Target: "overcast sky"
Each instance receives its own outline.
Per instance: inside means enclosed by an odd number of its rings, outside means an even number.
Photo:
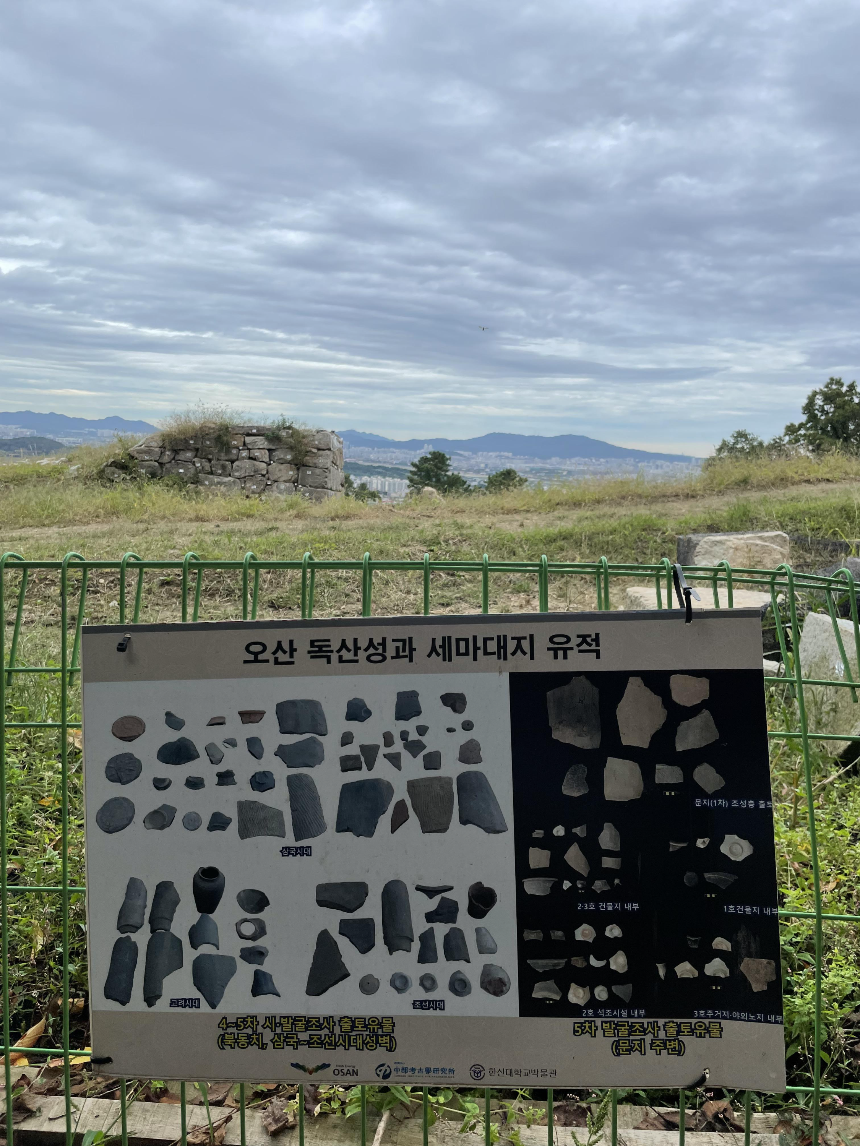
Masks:
[[[858,246],[858,25],[856,5],[837,0],[305,0],[28,0],[0,8],[0,407],[155,419],[198,399],[399,437],[509,430],[545,434],[580,432],[628,445],[701,451],[739,425],[770,435],[798,416],[801,398],[830,375],[860,376]]]

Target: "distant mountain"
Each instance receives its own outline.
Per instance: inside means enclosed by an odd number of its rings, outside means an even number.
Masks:
[[[18,454],[22,452],[40,456],[48,455],[67,449],[63,444],[46,437],[37,435],[22,437],[18,437],[6,439],[0,438],[0,453]]]
[[[114,430],[121,433],[154,433],[157,428],[144,420],[127,420],[118,416],[112,416],[99,419],[92,419],[68,416],[52,412],[42,413],[26,410],[22,411],[0,411],[0,425],[10,425],[45,434],[64,434],[103,430]]]
[[[686,455],[663,453],[625,448],[580,435],[560,435],[551,437],[505,433],[492,433],[469,439],[450,439],[438,437],[419,438],[402,441],[353,430],[338,431],[346,446],[376,449],[421,450],[427,447],[450,453],[499,453],[546,460],[553,458],[570,459],[576,458],[640,460],[645,461],[689,462],[698,460]]]

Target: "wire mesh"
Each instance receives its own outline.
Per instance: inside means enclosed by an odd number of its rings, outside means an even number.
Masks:
[[[260,560],[251,551],[240,560],[204,560],[191,551],[178,560],[145,560],[132,551],[113,561],[90,561],[74,551],[57,561],[28,561],[15,552],[0,556],[0,923],[2,927],[2,1023],[7,1141],[14,1142],[12,1058],[21,1051],[12,1042],[9,937],[10,918],[27,916],[33,896],[57,896],[60,904],[62,962],[59,1045],[27,1048],[26,1055],[38,1060],[62,1059],[66,1143],[71,1146],[77,1131],[71,1093],[71,1059],[87,1058],[89,1050],[70,1046],[70,923],[72,902],[78,904],[85,887],[70,881],[70,817],[81,813],[70,792],[69,734],[80,728],[80,646],[93,574],[118,578],[113,624],[137,623],[150,618],[148,604],[154,588],[178,576],[179,600],[169,608],[159,601],[157,620],[256,619],[261,616],[261,577],[275,573],[298,579],[297,607],[302,619],[312,619],[321,575],[346,574],[358,580],[362,616],[372,616],[374,576],[382,573],[420,580],[423,614],[431,614],[434,577],[455,577],[479,587],[482,613],[490,612],[493,574],[534,579],[539,612],[549,611],[550,585],[569,577],[592,586],[595,608],[610,610],[613,587],[633,582],[653,584],[657,609],[675,609],[671,561],[648,565],[610,563],[606,558],[587,563],[492,561],[487,554],[474,561],[394,560],[320,560],[307,553],[299,560]],[[783,928],[798,918],[814,922],[814,1032],[812,1086],[788,1086],[787,1094],[808,1097],[812,1116],[811,1141],[818,1143],[822,1098],[835,1095],[860,1104],[860,1088],[834,1088],[821,1083],[823,1015],[822,980],[825,925],[838,922],[860,923],[860,915],[824,912],[811,756],[814,741],[860,741],[860,735],[810,731],[806,690],[811,686],[847,687],[855,704],[858,690],[838,611],[847,607],[853,633],[854,665],[860,665],[860,631],[855,580],[847,568],[829,577],[795,572],[787,563],[775,569],[733,569],[725,561],[713,567],[684,567],[686,578],[714,608],[733,607],[736,589],[756,589],[769,595],[775,638],[785,673],[764,678],[788,691],[798,726],[768,732],[772,741],[800,741],[812,878],[813,911],[779,909]],[[56,884],[9,882],[8,757],[9,732],[36,728],[57,736],[60,780],[59,832],[60,882]],[[839,656],[833,677],[804,678],[800,656],[801,600],[811,597],[829,615]],[[28,710],[15,708],[16,691],[27,677],[47,677],[56,710],[54,719],[32,720]],[[28,625],[36,631],[43,621],[44,601],[60,599],[57,621],[60,640],[33,647],[42,663],[24,663],[22,638]],[[492,1089],[483,1090],[483,1128],[486,1146],[499,1135],[493,1120]],[[128,1146],[129,1084],[121,1080],[119,1138]],[[360,1087],[359,1140],[366,1146],[369,1121],[367,1087]],[[428,1087],[421,1089],[422,1139],[426,1146],[432,1118]],[[180,1142],[187,1146],[188,1130],[186,1082],[180,1084]],[[609,1137],[613,1146],[618,1142],[618,1092],[611,1092]],[[750,1144],[755,1095],[744,1095],[744,1142]],[[547,1146],[556,1141],[553,1116],[554,1091],[546,1090]],[[240,1142],[245,1146],[247,1097],[244,1083],[239,1089]],[[679,1090],[679,1146],[685,1143],[687,1091]],[[305,1142],[304,1086],[298,1088],[298,1146]],[[207,616],[205,587],[218,581],[217,616]],[[35,611],[28,621],[27,606],[31,600]]]

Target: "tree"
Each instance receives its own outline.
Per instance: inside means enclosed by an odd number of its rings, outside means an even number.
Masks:
[[[521,475],[513,468],[506,468],[487,475],[486,487],[487,493],[496,493],[512,491],[521,488],[527,484],[527,479]]]
[[[363,502],[376,502],[381,500],[381,495],[378,491],[370,490],[366,482],[361,482],[357,487],[351,474],[345,472],[344,477],[344,495]]]
[[[435,450],[411,463],[410,467],[411,471],[407,479],[410,490],[418,492],[428,486],[444,494],[468,492],[470,488],[467,481],[461,475],[450,471],[450,457],[441,451]]]
[[[830,377],[825,385],[811,392],[802,406],[803,421],[786,425],[784,435],[787,442],[804,447],[815,454],[832,448],[839,443],[853,444],[860,443],[860,393],[855,380],[846,385],[841,378]]]
[[[765,442],[754,434],[746,430],[735,430],[728,439],[723,439],[715,449],[714,458],[720,458],[752,457],[762,454],[766,448]]]

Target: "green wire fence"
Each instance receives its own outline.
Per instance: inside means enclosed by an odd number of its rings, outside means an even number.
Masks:
[[[172,620],[259,618],[262,576],[276,573],[299,578],[297,598],[302,619],[313,618],[319,578],[326,573],[353,574],[360,588],[361,616],[372,616],[375,573],[421,578],[423,614],[431,614],[433,575],[458,576],[470,590],[479,585],[482,613],[491,612],[491,579],[494,574],[533,581],[540,612],[549,611],[551,590],[570,578],[591,586],[596,609],[611,609],[611,587],[632,580],[654,585],[657,609],[676,609],[671,561],[648,565],[610,563],[605,557],[595,562],[493,561],[486,554],[479,560],[373,560],[368,552],[359,560],[320,560],[307,553],[299,560],[264,560],[249,552],[242,560],[204,560],[192,551],[179,560],[146,560],[131,552],[116,560],[88,560],[74,551],[58,561],[30,561],[13,552],[0,556],[0,874],[2,942],[2,1048],[4,1059],[7,1142],[14,1140],[12,1057],[22,1048],[12,1045],[10,1010],[9,922],[13,911],[26,915],[29,895],[58,895],[61,907],[62,979],[61,1046],[26,1048],[28,1058],[60,1057],[63,1063],[66,1143],[70,1146],[77,1132],[72,1102],[70,1060],[90,1053],[70,1046],[70,905],[85,889],[70,882],[69,732],[81,727],[79,690],[81,627],[85,621],[92,573],[118,577],[118,596],[109,624],[147,621],[147,589],[178,574],[179,603]],[[769,733],[771,739],[800,741],[813,887],[813,911],[778,911],[786,927],[793,918],[814,920],[814,1046],[812,1086],[788,1086],[787,1093],[806,1097],[811,1103],[813,1143],[818,1143],[822,1097],[834,1096],[860,1103],[860,1088],[825,1087],[821,1082],[823,946],[824,925],[836,922],[860,923],[860,914],[824,913],[810,750],[813,740],[854,741],[860,736],[810,731],[805,688],[811,684],[850,689],[854,703],[859,688],[839,621],[840,608],[849,610],[855,666],[860,664],[860,633],[856,586],[851,572],[844,568],[831,577],[795,572],[787,563],[773,570],[733,569],[723,561],[715,567],[684,567],[685,578],[701,593],[703,606],[733,607],[735,589],[755,589],[770,596],[770,622],[786,673],[764,678],[789,690],[798,727]],[[60,823],[60,885],[9,883],[8,733],[23,729],[53,730],[58,739],[61,790]],[[830,616],[843,674],[838,679],[804,678],[800,657],[800,614],[804,595]],[[18,683],[27,674],[46,676],[58,696],[59,720],[14,720],[6,717]],[[22,663],[22,643],[38,621],[26,615],[28,600],[43,602],[44,595],[59,604],[59,639],[40,664]],[[216,576],[232,579],[232,601],[219,597],[219,616],[203,616],[204,586]],[[120,1140],[128,1146],[128,1084],[120,1082]],[[488,1146],[493,1134],[491,1089],[484,1090],[484,1136]],[[368,1110],[366,1087],[361,1087],[360,1146],[367,1146]],[[751,1146],[753,1094],[745,1093],[744,1146]],[[679,1090],[679,1146],[685,1146],[687,1092]],[[246,1097],[244,1084],[239,1087],[240,1146],[246,1143]],[[610,1125],[611,1146],[618,1143],[618,1095],[612,1091]],[[547,1090],[547,1146],[555,1146],[552,1089]],[[299,1087],[298,1146],[305,1146],[304,1087]],[[180,1085],[182,1146],[187,1142],[186,1083]],[[423,1142],[428,1143],[430,1107],[426,1086],[422,1102]],[[157,620],[166,620],[162,603]]]

